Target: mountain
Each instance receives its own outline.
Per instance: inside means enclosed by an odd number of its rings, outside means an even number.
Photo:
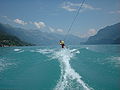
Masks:
[[[15,36],[10,35],[4,31],[3,32],[0,28],[0,47],[11,46],[27,46],[32,44],[29,44],[20,40],[20,39]]]
[[[23,41],[38,45],[57,45],[59,41],[59,40],[63,40],[64,39],[64,35],[56,33],[46,32],[44,32],[40,30],[28,30],[20,28],[16,28],[11,26],[8,24],[4,24],[0,23],[0,29],[1,29],[5,31],[11,35],[13,35],[19,38]],[[73,45],[77,44],[81,44],[80,43],[79,41],[84,42],[82,41],[86,41],[85,40],[76,36],[72,35],[68,35],[65,43],[70,44],[75,44]]]
[[[89,38],[85,43],[86,44],[120,44],[120,23],[115,24],[110,26],[108,26],[98,31],[99,32],[95,35],[90,37]]]

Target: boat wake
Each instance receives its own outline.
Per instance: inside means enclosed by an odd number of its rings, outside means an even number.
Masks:
[[[59,80],[55,88],[55,90],[91,90],[91,88],[81,80],[81,76],[76,72],[75,71],[71,66],[70,63],[71,58],[73,58],[76,53],[80,53],[79,51],[75,49],[71,50],[67,49],[61,49],[61,50],[54,53],[55,58],[57,58],[59,60],[61,69],[61,75]]]
[[[50,49],[46,50],[47,49],[43,50],[39,49],[41,50],[36,51],[43,54],[47,54],[50,53],[52,54],[51,58],[53,59],[53,58],[58,60],[60,63],[61,73],[60,78],[57,83],[57,84],[54,89],[55,90],[94,90],[91,88],[81,79],[82,77],[76,72],[75,71],[71,66],[70,64],[70,60],[76,55],[74,54],[79,54],[80,52],[76,49],[71,49],[73,50],[67,49],[62,49],[58,51],[59,50],[48,50]]]

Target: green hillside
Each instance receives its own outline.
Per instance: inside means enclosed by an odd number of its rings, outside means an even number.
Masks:
[[[20,40],[20,39],[15,36],[10,35],[5,32],[1,31],[0,32],[0,47],[13,46],[27,46],[32,44],[29,44]]]

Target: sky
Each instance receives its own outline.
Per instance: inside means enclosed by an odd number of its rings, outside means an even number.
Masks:
[[[44,32],[46,31],[49,32],[53,32],[63,34],[65,34],[68,30],[73,19],[76,14],[79,7],[80,7],[81,3],[84,0],[0,0],[0,22],[2,23],[9,24],[15,27],[17,27],[24,28],[29,30],[33,29],[36,30],[40,30]],[[73,34],[80,37],[85,38],[96,34],[98,30],[105,27],[109,25],[112,25],[116,23],[120,22],[120,0],[85,0],[85,2],[77,18],[70,31],[70,34]]]

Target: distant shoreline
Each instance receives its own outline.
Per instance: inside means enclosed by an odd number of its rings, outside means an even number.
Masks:
[[[99,46],[106,45],[104,46],[115,45],[120,45],[120,44],[81,44],[79,45],[69,45],[72,46],[87,46],[85,45],[94,46],[95,45]],[[43,47],[44,46],[48,46],[46,45],[25,45],[21,46],[11,45],[10,46],[6,45],[1,46],[0,44],[0,47],[26,47],[35,46],[39,46]],[[47,47],[52,47],[57,46],[59,45],[50,45]]]

